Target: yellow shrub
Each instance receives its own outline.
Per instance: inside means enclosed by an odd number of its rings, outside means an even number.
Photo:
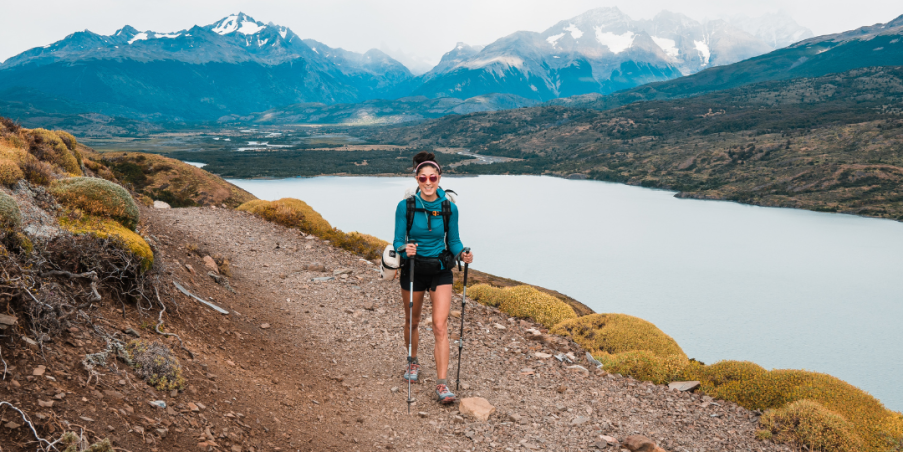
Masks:
[[[501,288],[494,287],[487,284],[478,284],[473,286],[468,286],[468,296],[482,304],[494,307],[498,307],[501,301],[503,292]]]
[[[610,373],[616,373],[630,376],[637,380],[648,381],[658,384],[664,384],[677,380],[680,374],[690,362],[685,356],[679,355],[660,356],[648,350],[635,350],[616,354],[602,353],[594,356],[603,364],[603,369]]]
[[[592,314],[561,323],[551,330],[552,333],[568,337],[593,354],[600,353],[616,354],[629,351],[640,350],[650,351],[658,356],[678,355],[686,359],[686,355],[673,338],[664,333],[653,324],[642,319],[624,314]]]
[[[0,191],[0,228],[6,231],[18,228],[22,222],[21,213],[14,198],[4,192]]]
[[[760,421],[761,428],[768,432],[773,439],[778,442],[796,444],[806,446],[810,450],[815,450],[829,452],[858,452],[866,449],[861,438],[855,432],[855,427],[842,416],[827,409],[819,403],[808,400],[801,400],[789,404],[779,409],[770,410],[763,415]]]
[[[118,221],[129,229],[134,230],[139,220],[139,210],[137,204],[125,189],[114,183],[99,178],[79,177],[56,180],[51,184],[50,191],[59,202],[69,207],[81,209],[88,213],[114,219]]]
[[[384,249],[389,243],[373,236],[357,232],[344,233],[337,229],[328,236],[323,238],[331,240],[334,245],[360,255],[369,260],[374,260],[380,258]]]
[[[41,155],[36,155],[39,159],[53,164],[59,167],[68,173],[78,176],[84,175],[81,170],[79,161],[57,134],[45,129],[37,128],[29,131],[33,138],[36,148],[32,150],[32,154],[40,151]]]
[[[577,317],[573,309],[567,304],[552,296],[537,290],[529,285],[502,288],[502,296],[499,305],[499,309],[511,316],[531,319],[535,322],[549,328],[562,321]]]
[[[710,394],[714,397],[732,401],[750,409],[771,409],[780,408],[797,401],[806,400],[817,402],[827,409],[839,414],[853,424],[866,445],[866,450],[886,450],[892,439],[900,437],[900,430],[894,431],[895,419],[899,414],[886,409],[877,399],[865,392],[835,377],[825,374],[799,370],[772,370],[747,380],[725,384],[713,390]]]
[[[730,383],[741,381],[747,381],[758,377],[767,373],[767,370],[757,364],[747,361],[740,361],[724,360],[708,366],[703,365],[697,362],[693,362],[686,368],[681,377],[684,380],[695,380],[700,382],[702,391],[712,394],[717,388]]]
[[[0,159],[0,184],[9,186],[14,184],[25,177],[16,163],[8,159]]]
[[[12,146],[9,146],[8,143],[0,141],[0,158],[10,160],[17,164],[21,164],[25,162],[27,158],[31,154],[28,154],[27,150]]]
[[[82,157],[81,153],[78,149],[78,144],[76,138],[71,134],[67,132],[60,130],[56,130],[52,132],[54,132],[62,141],[67,148],[74,156],[79,166],[81,166],[82,162]]]
[[[60,224],[62,228],[74,234],[89,234],[102,239],[111,238],[116,240],[121,246],[141,259],[142,270],[146,270],[152,267],[154,259],[153,253],[149,245],[140,235],[125,227],[113,220],[85,215],[80,218],[74,220],[65,215],[60,218]]]

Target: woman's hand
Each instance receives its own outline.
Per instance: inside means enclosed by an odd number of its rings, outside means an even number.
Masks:
[[[407,256],[410,257],[414,257],[416,254],[417,246],[418,245],[414,243],[410,243],[406,245],[405,250]]]
[[[464,263],[465,263],[469,264],[473,262],[473,253],[469,251],[465,253],[463,251],[461,255],[461,256]]]

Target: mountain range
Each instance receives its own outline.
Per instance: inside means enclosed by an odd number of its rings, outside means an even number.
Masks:
[[[108,37],[87,31],[74,33],[57,42],[21,53],[0,64],[0,92],[13,93],[28,90],[28,99],[63,99],[90,112],[142,120],[197,121],[242,116],[292,104],[351,104],[374,99],[425,98],[429,100],[446,97],[470,99],[493,93],[517,96],[490,98],[502,103],[477,103],[490,109],[589,93],[609,93],[656,81],[668,80],[769,52],[774,46],[811,33],[783,15],[778,27],[719,20],[700,23],[677,13],[663,12],[650,20],[634,21],[615,8],[599,8],[561,22],[543,32],[517,32],[483,47],[458,43],[434,68],[418,77],[381,50],[372,49],[362,54],[332,47],[312,39],[302,39],[290,29],[271,23],[262,23],[241,12],[208,25],[167,33],[137,30],[127,25]]]

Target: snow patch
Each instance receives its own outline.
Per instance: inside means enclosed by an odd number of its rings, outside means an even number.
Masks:
[[[268,42],[268,38],[267,38],[262,41],[258,38],[257,43],[258,47],[260,47],[264,45]]]
[[[702,66],[708,66],[710,59],[710,50],[707,44],[703,41],[695,41],[694,39],[694,44],[697,51],[700,57],[703,61]]]
[[[533,90],[535,92],[539,91],[538,90],[538,89],[535,85],[531,84],[530,86],[531,90]]]
[[[181,33],[173,33],[167,34],[155,33],[154,36],[156,38],[166,38],[173,39],[177,38],[181,36]]]
[[[250,21],[245,21],[241,23],[241,27],[237,30],[239,33],[247,35],[252,35],[267,27],[262,26]]]
[[[319,54],[319,53],[315,47],[312,47],[312,49],[315,53]]]
[[[563,37],[565,33],[561,33],[556,35],[550,36],[546,39],[553,47],[557,45],[557,41],[562,37]]]
[[[130,45],[137,41],[143,40],[147,40],[149,38],[148,37],[147,33],[138,33],[130,40],[128,42]]]
[[[602,27],[595,27],[595,32],[596,38],[599,43],[608,47],[611,52],[618,54],[631,47],[635,37],[634,33],[629,31],[619,35],[609,32],[602,31]]]
[[[225,19],[217,26],[212,30],[216,33],[223,35],[231,33],[238,29],[238,15],[230,15]]]
[[[498,63],[506,65],[510,67],[516,67],[521,68],[524,62],[521,58],[510,56],[500,56],[492,58],[476,60],[470,61],[462,64],[462,66],[472,69],[483,67],[491,64]]]
[[[669,56],[677,58],[679,54],[679,50],[676,46],[676,41],[671,39],[663,38],[652,36],[652,40]]]
[[[580,38],[584,33],[575,25],[573,24],[568,24],[570,25],[563,30],[570,32],[571,35],[575,40]]]
[[[286,38],[288,30],[287,28],[281,27],[279,33],[283,40],[284,39]]]

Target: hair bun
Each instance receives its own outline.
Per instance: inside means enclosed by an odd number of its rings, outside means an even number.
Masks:
[[[438,163],[434,153],[425,151],[418,152],[413,158],[413,168],[417,168],[421,163],[429,161],[436,162],[438,166]],[[436,165],[436,170],[442,172]]]

